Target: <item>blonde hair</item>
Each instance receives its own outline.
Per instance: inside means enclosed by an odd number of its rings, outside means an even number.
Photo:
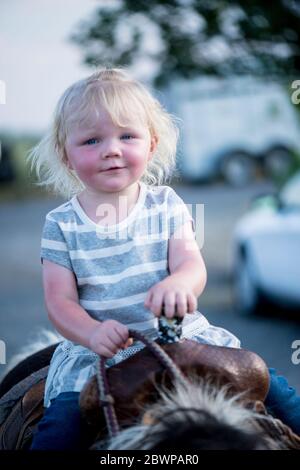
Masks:
[[[124,126],[128,125],[128,117],[134,116],[142,121],[148,128],[152,137],[157,140],[157,146],[152,158],[148,163],[146,170],[141,179],[147,184],[154,185],[161,184],[175,173],[178,130],[175,120],[150,93],[143,85],[129,76],[125,71],[115,68],[105,68],[94,73],[90,76],[71,85],[63,94],[57,104],[51,128],[41,141],[29,152],[28,159],[31,163],[31,169],[35,168],[39,181],[39,185],[50,187],[56,193],[69,197],[83,190],[84,186],[74,171],[67,166],[67,158],[65,150],[65,144],[69,129],[75,124],[79,125],[89,119],[93,110],[97,117],[100,107],[108,112],[115,125]]]

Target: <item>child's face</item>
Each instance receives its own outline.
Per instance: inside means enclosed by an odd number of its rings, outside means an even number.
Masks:
[[[106,111],[102,111],[98,117],[90,124],[75,127],[69,131],[66,141],[65,148],[68,160],[68,164],[76,173],[86,188],[99,193],[111,193],[123,190],[139,180],[145,171],[148,162],[151,157],[155,147],[155,140],[151,137],[149,129],[140,122],[130,122],[126,128],[115,125]]]

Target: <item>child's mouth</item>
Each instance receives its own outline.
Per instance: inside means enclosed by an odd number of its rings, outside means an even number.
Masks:
[[[123,168],[121,167],[114,167],[104,170],[105,171],[119,170]]]

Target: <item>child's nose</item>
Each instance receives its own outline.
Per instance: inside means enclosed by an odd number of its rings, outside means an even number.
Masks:
[[[121,155],[121,151],[120,146],[118,141],[114,139],[107,140],[109,141],[104,142],[103,150],[102,153],[103,157],[114,156],[119,156]]]

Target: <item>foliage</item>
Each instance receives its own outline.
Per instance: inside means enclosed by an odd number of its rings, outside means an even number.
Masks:
[[[153,80],[156,85],[165,85],[173,76],[191,78],[201,74],[223,76],[234,74],[248,74],[271,77],[276,76],[297,75],[300,70],[299,38],[300,30],[300,3],[295,0],[275,0],[271,2],[260,0],[119,0],[106,1],[102,0],[91,18],[80,24],[72,39],[83,47],[85,64],[94,65],[113,65],[141,67],[149,71],[149,81]]]
[[[24,135],[2,134],[0,139],[2,147],[6,149],[7,154],[12,170],[12,178],[6,181],[3,177],[1,164],[3,163],[0,160],[0,203],[7,200],[17,199],[34,196],[42,197],[46,193],[36,186],[36,177],[34,173],[31,173],[27,162],[26,161],[26,156],[31,148],[38,142],[39,137],[34,135]]]

